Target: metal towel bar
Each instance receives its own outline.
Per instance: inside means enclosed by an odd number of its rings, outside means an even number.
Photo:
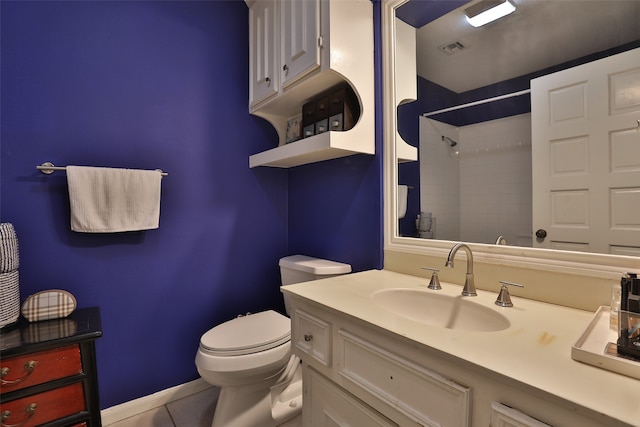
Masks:
[[[51,174],[55,171],[65,171],[67,167],[63,167],[55,166],[53,163],[49,162],[44,162],[43,164],[36,166],[36,169],[40,170],[42,173],[47,174]],[[168,176],[168,173],[164,172],[160,169],[155,169],[160,172],[163,177]]]

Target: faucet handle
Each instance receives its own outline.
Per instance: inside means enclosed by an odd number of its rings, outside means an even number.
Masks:
[[[439,280],[438,273],[439,269],[436,268],[422,267],[422,269],[432,271],[432,275],[428,287],[430,289],[437,290],[441,290],[442,288]]]
[[[516,283],[505,281],[499,281],[502,285],[497,299],[494,304],[504,307],[513,307],[513,304],[511,300],[507,285],[519,287],[523,288],[524,285]]]

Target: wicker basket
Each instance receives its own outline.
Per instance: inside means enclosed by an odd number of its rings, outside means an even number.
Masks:
[[[7,273],[15,271],[19,268],[19,259],[18,240],[13,225],[10,223],[0,223],[0,273]]]
[[[0,328],[17,321],[20,314],[20,303],[19,280],[18,268],[19,264],[18,243],[14,228],[11,223],[0,223]]]
[[[7,273],[0,273],[0,327],[3,327],[16,321],[17,321],[20,313],[19,277],[18,270],[13,271],[15,272]]]

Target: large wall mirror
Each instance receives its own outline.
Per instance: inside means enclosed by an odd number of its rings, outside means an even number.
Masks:
[[[440,253],[458,241],[468,242],[482,259],[540,265],[570,262],[605,269],[640,267],[640,0],[536,0],[466,1],[383,0],[383,43],[385,127],[385,248],[420,253]],[[573,121],[576,109],[589,110],[582,126],[575,124],[578,134],[545,136],[555,143],[543,150],[538,143],[550,116]],[[620,70],[606,71],[607,93],[583,85],[592,69],[582,66],[626,54],[626,60]],[[589,95],[609,113],[619,102],[621,109],[614,114],[626,120],[615,128],[592,131],[584,129],[594,124],[592,103],[582,96]],[[472,26],[467,18],[481,14],[488,6],[503,3],[515,9],[500,19],[479,27]],[[537,82],[564,70],[573,70],[573,81],[556,85],[542,96]],[[607,173],[617,177],[597,201],[589,182],[601,183]],[[615,231],[614,237],[604,237],[596,225]],[[405,98],[407,82],[416,95]],[[592,175],[581,182],[578,178],[585,170]],[[556,174],[569,179],[553,184]],[[604,164],[599,176],[592,173]],[[414,81],[406,72],[412,70]]]

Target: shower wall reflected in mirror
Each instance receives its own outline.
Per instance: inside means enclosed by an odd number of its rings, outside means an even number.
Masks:
[[[420,130],[419,167],[420,185],[410,191],[420,191],[419,197],[422,201],[415,228],[408,224],[407,236],[444,240],[494,243],[500,235],[519,246],[531,246],[531,127],[530,114],[522,114],[470,125],[458,127],[430,118],[420,117]]]

